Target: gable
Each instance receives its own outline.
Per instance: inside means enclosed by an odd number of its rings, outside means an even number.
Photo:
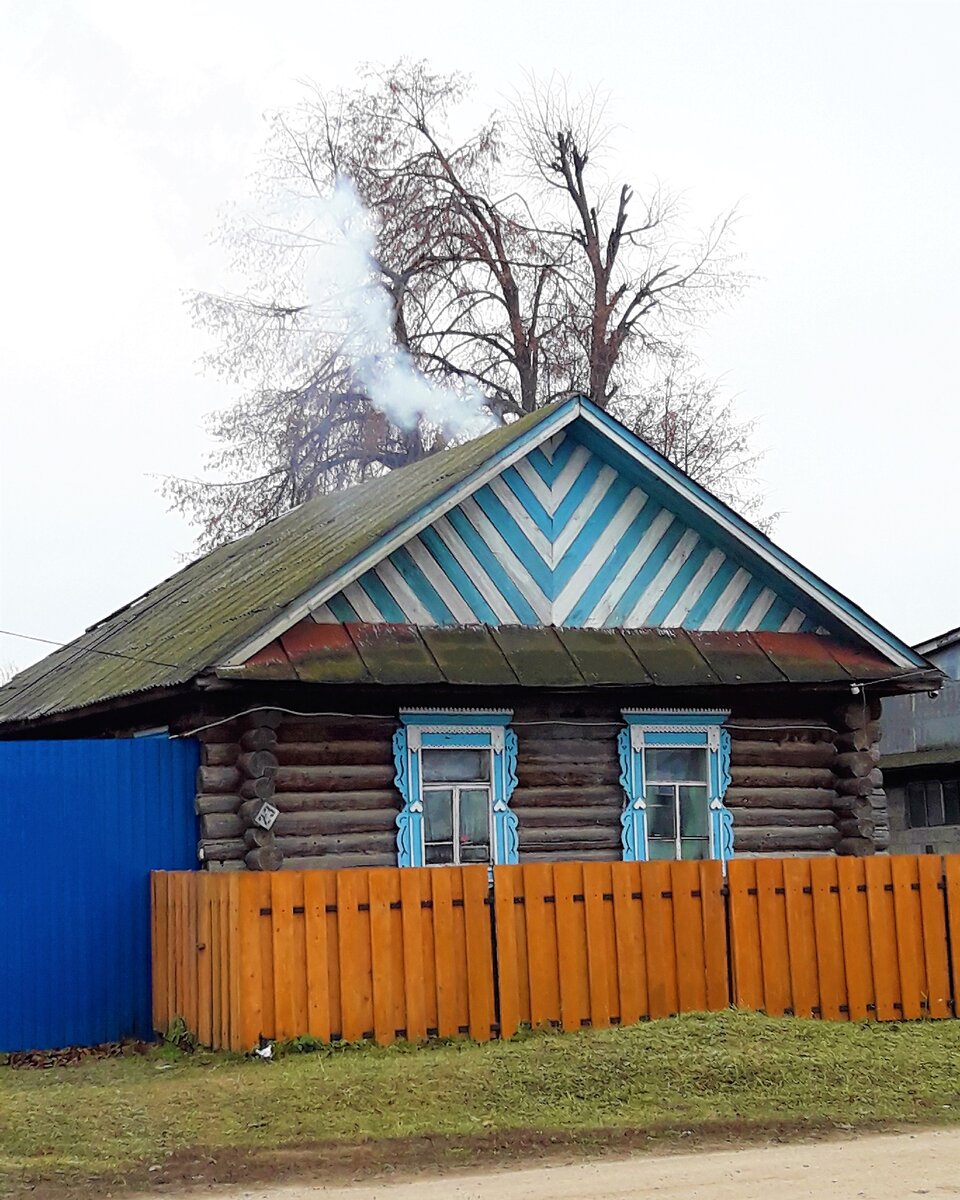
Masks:
[[[314,611],[314,620],[323,623],[407,623],[430,627],[468,624],[627,628],[654,627],[700,630],[808,632],[821,625],[770,572],[762,573],[703,528],[699,530],[672,507],[654,482],[617,468],[568,429],[551,437],[430,524]]]

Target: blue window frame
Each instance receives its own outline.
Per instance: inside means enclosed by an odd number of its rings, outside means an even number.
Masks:
[[[517,736],[508,726],[513,713],[506,710],[401,710],[401,726],[393,737],[396,785],[404,802],[397,819],[398,866],[453,865],[481,862],[497,865],[518,863],[517,817],[508,804],[516,786]]]
[[[730,779],[730,734],[722,725],[729,715],[728,711],[623,710],[625,725],[618,737],[622,784],[626,799],[621,819],[624,860],[711,858],[727,862],[733,855],[733,821],[723,801]]]

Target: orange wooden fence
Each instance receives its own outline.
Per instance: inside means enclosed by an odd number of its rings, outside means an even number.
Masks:
[[[523,1025],[572,1029],[630,1023],[681,1012],[739,1008],[833,1019],[891,1019],[954,1016],[960,964],[960,857],[899,857],[735,860],[724,880],[718,863],[554,863],[495,868],[492,889],[485,867],[257,873],[156,873],[152,876],[154,1025],[161,1033],[179,1016],[204,1045],[248,1051],[262,1037],[392,1041],[468,1035],[476,1040],[512,1035]]]
[[[154,1026],[161,1032],[179,1015],[203,1045],[249,1051],[261,1036],[276,1040],[308,1035],[321,1039],[375,1039],[378,1043],[462,1035],[485,1041],[495,1029],[494,980],[486,868],[390,869],[263,873],[155,873],[152,878],[153,930]]]
[[[511,1036],[521,1025],[561,1027],[565,1030],[633,1023],[645,1018],[725,1008],[729,1005],[727,955],[722,874],[719,862],[605,863],[564,862],[497,868],[493,872],[501,1036]]]
[[[779,1015],[819,1016],[829,1019],[909,1019],[953,1016],[960,948],[960,856],[880,856],[865,858],[835,858],[733,861],[729,866],[729,907],[734,1006]]]

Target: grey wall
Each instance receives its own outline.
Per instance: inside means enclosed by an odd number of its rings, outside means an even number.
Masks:
[[[886,789],[890,834],[889,853],[915,854],[924,853],[930,846],[933,853],[960,853],[960,826],[954,825],[934,826],[914,829],[908,828],[905,789],[904,784],[887,784]]]
[[[960,682],[952,681],[945,684],[937,698],[933,700],[926,692],[884,699],[882,724],[883,732],[881,747],[884,755],[960,746]]]

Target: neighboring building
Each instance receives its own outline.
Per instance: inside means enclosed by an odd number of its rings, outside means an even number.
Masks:
[[[880,697],[939,688],[939,671],[592,403],[572,397],[471,442],[346,491],[314,499],[250,535],[207,554],[0,689],[0,729],[5,737],[115,736],[163,726],[202,741],[198,788],[202,861],[211,867],[264,869],[580,859],[727,858],[732,854],[867,854],[884,845],[885,813],[878,763]]]
[[[956,629],[916,646],[917,651],[940,668],[948,678],[941,689],[891,699],[884,707],[881,763],[888,797],[891,851],[905,853],[960,852],[960,629]]]

